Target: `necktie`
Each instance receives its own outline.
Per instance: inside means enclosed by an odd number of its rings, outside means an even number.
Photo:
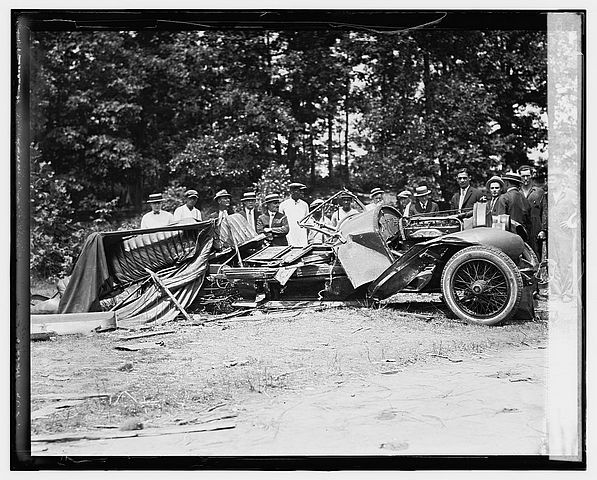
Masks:
[[[466,193],[466,190],[461,190],[460,194],[459,203],[459,211],[461,210],[464,202],[464,198]]]

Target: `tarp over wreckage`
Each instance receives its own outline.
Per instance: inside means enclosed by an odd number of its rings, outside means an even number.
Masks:
[[[156,229],[135,230],[94,233],[88,237],[72,272],[70,280],[60,302],[59,313],[78,313],[102,310],[102,300],[117,292],[122,292],[114,303],[119,320],[131,323],[159,320],[166,321],[174,319],[179,313],[171,299],[160,290],[150,279],[146,268],[156,273],[163,284],[167,287],[183,308],[188,307],[195,299],[201,288],[208,269],[208,261],[214,238],[214,224],[210,221],[191,224],[177,225]]]

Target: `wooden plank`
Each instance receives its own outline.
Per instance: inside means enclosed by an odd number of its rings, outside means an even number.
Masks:
[[[85,400],[68,400],[54,403],[36,410],[31,413],[31,420],[43,418],[55,413],[59,410],[64,409],[81,404]]]
[[[62,401],[81,400],[96,398],[109,398],[110,394],[106,393],[90,394],[73,394],[65,393],[63,394],[42,394],[36,395],[31,398],[32,401],[45,400],[58,400]]]
[[[115,318],[115,313],[107,311],[108,312],[93,312],[77,313],[55,314],[31,314],[31,324],[65,323],[72,322],[87,322],[108,321]]]
[[[198,425],[178,426],[129,431],[114,431],[111,429],[106,432],[92,432],[35,436],[31,438],[31,443],[40,443],[63,442],[86,440],[96,440],[156,436],[178,434],[184,434],[222,430],[235,428],[237,424],[230,422],[223,422],[214,424]]]
[[[41,334],[49,332],[54,332],[58,335],[75,334],[88,334],[100,330],[108,330],[117,328],[118,319],[116,312],[91,312],[87,313],[63,314],[35,314],[31,315],[31,323],[30,330],[31,334]]]

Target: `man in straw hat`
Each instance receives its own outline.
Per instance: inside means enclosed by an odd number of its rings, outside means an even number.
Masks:
[[[409,205],[407,210],[403,215],[412,217],[423,214],[428,214],[439,211],[438,204],[432,201],[429,197],[431,192],[426,185],[424,185],[415,187],[414,200]]]
[[[522,225],[529,234],[530,230],[530,205],[528,201],[520,191],[521,179],[520,174],[513,172],[508,172],[502,176],[505,192],[500,196],[497,202],[496,211],[496,215],[506,214],[510,215],[510,219],[515,221]]]
[[[255,230],[257,225],[257,220],[259,215],[255,207],[256,203],[256,192],[246,192],[241,199],[241,203],[242,207],[239,213],[241,214]]]
[[[191,189],[186,191],[184,195],[186,200],[184,204],[176,208],[174,212],[174,216],[173,220],[177,223],[186,223],[196,221],[201,221],[202,217],[201,213],[195,206],[197,202],[198,198],[198,191]]]
[[[529,244],[533,249],[540,261],[541,259],[541,243],[546,240],[547,230],[547,197],[544,190],[540,187],[535,185],[532,180],[532,171],[530,166],[524,165],[517,170],[521,177],[522,183],[521,188],[521,192],[527,199],[530,205],[530,221]]]
[[[327,226],[331,226],[331,222],[329,218],[324,215],[323,208],[316,209],[325,202],[321,199],[316,199],[310,204],[310,208],[312,215],[307,221],[307,225]],[[320,244],[325,242],[329,236],[323,233],[316,230],[309,230],[308,236],[308,240],[309,244],[319,243]]]
[[[223,190],[218,191],[214,197],[214,199],[217,203],[217,211],[212,213],[209,218],[212,219],[216,219],[220,221],[228,216],[231,212],[230,208],[231,200],[231,195],[225,189],[221,189]]]
[[[331,226],[336,227],[345,219],[349,217],[360,213],[357,209],[352,208],[352,204],[353,198],[349,193],[345,192],[339,196],[340,207],[332,214],[331,221]]]
[[[367,210],[372,210],[383,203],[383,198],[384,190],[378,187],[371,189],[370,195],[371,203],[367,204],[365,208]]]
[[[412,198],[412,193],[408,190],[404,190],[397,195],[397,203],[396,207],[402,215],[405,215],[405,212],[407,212]]]
[[[258,234],[262,233],[266,235],[266,245],[279,246],[289,245],[286,236],[289,230],[288,220],[286,216],[279,212],[280,198],[277,193],[267,194],[264,202],[266,206],[267,212],[258,217],[256,230]]]
[[[167,211],[161,210],[163,199],[162,193],[155,193],[149,195],[147,203],[151,205],[151,210],[142,217],[140,229],[155,228],[165,227],[173,222],[173,215]]]
[[[288,245],[304,247],[308,245],[308,231],[298,225],[298,221],[305,217],[309,212],[309,207],[307,203],[301,199],[302,193],[306,188],[305,184],[294,182],[289,185],[290,193],[290,197],[285,200],[280,204],[279,211],[288,218],[289,231],[287,235]]]

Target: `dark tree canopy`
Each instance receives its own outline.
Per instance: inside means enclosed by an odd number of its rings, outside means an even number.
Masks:
[[[35,32],[32,39],[31,112],[32,139],[38,152],[34,160],[51,166],[71,198],[74,212],[90,211],[118,196],[120,208],[139,208],[146,194],[176,184],[195,188],[207,199],[220,188],[251,188],[273,162],[287,167],[292,177],[311,184],[344,185],[363,191],[377,185],[398,190],[426,182],[439,200],[448,198],[456,187],[455,171],[466,165],[475,184],[482,184],[497,169],[515,168],[529,162],[528,153],[546,148],[546,33],[519,31],[470,31],[434,29],[387,35],[341,30],[288,31],[74,32]]]

